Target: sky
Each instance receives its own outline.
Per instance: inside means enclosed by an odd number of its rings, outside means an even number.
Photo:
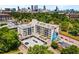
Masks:
[[[79,5],[45,5],[47,9],[52,10],[53,10],[57,7],[55,6],[58,6],[59,10],[63,10],[70,9],[79,10]],[[31,6],[32,5],[0,5],[0,9],[9,8],[16,8],[17,10],[17,6],[19,6],[21,8],[26,8]],[[38,8],[43,8],[43,5],[38,5]]]
[[[3,8],[1,9],[8,8],[17,8],[17,6],[20,6],[20,8],[26,8],[30,5],[39,5],[39,8],[43,8],[43,5],[46,5],[46,8],[52,10],[53,10],[57,7],[55,6],[58,6],[59,10],[72,9],[79,10],[79,0],[0,0],[0,9]],[[28,5],[28,6],[27,7],[27,5]]]

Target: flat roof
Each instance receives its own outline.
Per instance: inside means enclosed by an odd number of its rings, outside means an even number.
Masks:
[[[58,27],[60,25],[55,25],[47,23],[41,22],[38,21],[37,25],[42,26],[47,28],[51,28],[50,29],[54,27]]]
[[[54,25],[42,22],[36,20],[36,21],[31,22],[28,24],[22,24],[17,27],[24,29],[25,28],[31,27],[35,25],[42,26],[40,27],[50,28],[50,29],[59,27],[59,25]]]
[[[17,26],[20,28],[23,29],[34,26],[30,24],[22,24]]]
[[[0,14],[0,16],[11,16],[8,14]]]

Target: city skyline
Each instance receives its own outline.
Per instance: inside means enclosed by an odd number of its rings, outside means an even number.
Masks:
[[[56,8],[56,6],[58,6],[59,10],[63,10],[70,9],[78,10],[79,12],[79,5],[46,5],[45,4],[46,8],[46,9],[53,10],[57,9]],[[27,8],[32,6],[30,5],[0,5],[0,9],[9,8],[16,8],[16,10],[18,6],[21,8]],[[45,5],[38,5],[38,9],[39,8],[43,9],[43,6]]]

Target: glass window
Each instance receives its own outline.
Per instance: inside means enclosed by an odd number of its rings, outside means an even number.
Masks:
[[[28,27],[28,35],[31,35],[31,31],[32,32],[30,27],[29,29]]]

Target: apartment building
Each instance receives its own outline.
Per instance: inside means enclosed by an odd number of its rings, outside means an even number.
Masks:
[[[13,18],[8,14],[0,14],[0,21],[4,21],[11,20]]]
[[[35,19],[33,19],[32,22],[31,22],[28,24],[22,24],[18,26],[18,32],[20,36],[20,37],[25,38],[29,36],[42,36],[48,38],[52,40],[56,39],[58,37],[59,29],[59,25],[54,25],[41,22],[40,22]]]

